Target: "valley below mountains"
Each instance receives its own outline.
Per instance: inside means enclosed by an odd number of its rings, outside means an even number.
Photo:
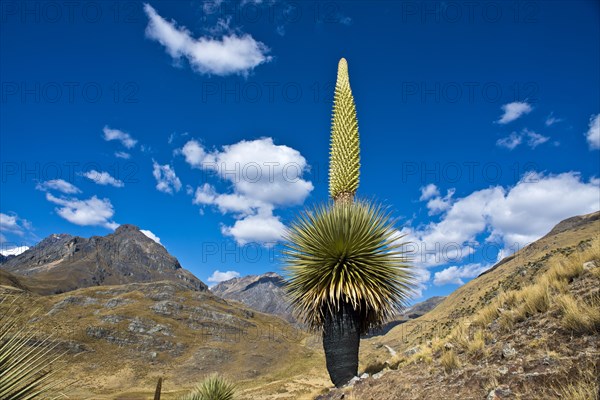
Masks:
[[[563,221],[544,237],[508,257],[446,297],[431,298],[408,309],[377,332],[361,340],[360,375],[344,388],[333,389],[327,373],[320,336],[306,332],[295,320],[285,293],[283,278],[275,273],[242,277],[219,283],[210,289],[182,266],[162,245],[147,237],[134,225],[123,225],[110,235],[88,239],[64,234],[51,235],[21,254],[0,260],[0,315],[11,313],[36,341],[49,337],[57,346],[53,351],[63,355],[55,366],[64,380],[66,396],[72,399],[113,399],[128,400],[152,398],[158,378],[163,378],[161,399],[175,399],[214,372],[236,383],[238,399],[350,399],[371,400],[426,399],[586,399],[598,389],[600,339],[600,212]]]

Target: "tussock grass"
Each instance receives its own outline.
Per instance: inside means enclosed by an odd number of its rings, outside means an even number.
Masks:
[[[546,312],[556,303],[563,314],[563,327],[582,333],[598,331],[598,315],[600,307],[597,300],[593,305],[597,308],[593,309],[589,305],[578,302],[572,297],[568,295],[570,283],[585,272],[583,266],[584,262],[593,261],[600,262],[600,237],[596,237],[589,243],[588,247],[567,256],[558,255],[547,260],[549,267],[543,275],[539,276],[535,283],[521,289],[501,293],[488,304],[477,312],[473,318],[473,326],[485,327],[497,320],[501,330],[506,332],[514,328],[515,324],[535,314]],[[600,278],[600,268],[594,268],[589,271],[593,276]]]
[[[473,319],[473,325],[483,327],[485,327],[491,323],[498,318],[499,314],[498,307],[499,309],[496,299],[491,304],[487,305],[478,312]]]
[[[501,308],[505,308],[508,309],[512,308],[517,304],[519,300],[519,296],[518,296],[516,291],[513,290],[505,292],[501,292],[496,299],[497,299],[498,304]]]
[[[583,271],[583,260],[585,257],[579,252],[568,257],[554,258],[550,260],[550,267],[546,273],[544,274],[550,282],[554,281],[565,280],[570,283],[575,278],[581,275]]]
[[[468,353],[477,356],[486,356],[487,352],[485,347],[486,341],[486,333],[480,329],[476,331],[471,340],[468,344],[467,349]]]
[[[508,332],[513,329],[515,324],[520,321],[524,319],[524,314],[521,310],[523,309],[521,308],[516,311],[508,311],[504,313],[499,317],[498,322],[500,328],[502,332]]]
[[[534,315],[538,313],[546,312],[550,306],[551,302],[551,296],[550,287],[544,282],[539,282],[539,283],[529,286],[521,290],[520,293],[523,303],[521,307],[523,312],[527,315]]]
[[[421,351],[409,357],[406,361],[407,364],[416,364],[421,363],[428,364],[428,365],[433,363],[432,350],[431,348],[426,347],[421,349]]]
[[[460,368],[461,364],[457,354],[453,350],[449,350],[444,353],[440,360],[441,365],[446,373],[451,373],[454,369]]]
[[[534,349],[541,348],[546,348],[548,354],[547,345],[547,340],[544,336],[539,338],[535,338],[528,342],[527,346]]]
[[[366,365],[363,371],[363,373],[367,373],[370,375],[377,373],[381,371],[385,368],[386,368],[386,363],[379,360],[376,360]],[[398,357],[398,355],[397,355],[392,358],[394,358]],[[388,366],[390,363],[390,361],[388,361]]]
[[[582,256],[582,260],[585,262],[594,260],[599,261],[600,261],[600,235],[594,238],[591,242],[589,247],[583,252]]]
[[[480,309],[473,319],[473,325],[476,326],[485,327],[501,316],[500,310],[509,310],[516,306],[522,299],[519,295],[518,291],[513,290],[509,291],[504,291],[494,298],[490,304]]]
[[[432,340],[431,350],[432,349],[432,354],[437,354],[441,353],[444,349],[444,346],[446,342],[446,340],[442,338],[438,337],[437,337]]]
[[[406,363],[406,357],[402,356],[401,356],[397,354],[391,358],[386,362],[390,369],[395,370],[396,370],[402,365]]]
[[[396,355],[386,362],[390,367],[390,369],[397,369],[404,365],[414,364],[418,364],[423,363],[428,365],[433,363],[433,357],[432,348],[428,347],[422,347],[418,352],[407,357],[408,356]]]
[[[537,281],[541,284],[546,285],[550,289],[553,294],[558,293],[567,293],[569,289],[569,282],[565,279],[558,279],[556,275],[552,274],[545,274]]]
[[[459,353],[463,351],[471,355],[482,356],[488,355],[485,348],[486,340],[491,335],[481,328],[476,329],[479,325],[475,324],[467,325],[469,324],[458,323],[451,331],[446,338],[446,340],[437,340],[433,342],[431,347],[433,353],[438,354],[443,351],[446,351],[445,344],[448,343],[452,344]]]
[[[569,291],[572,281],[588,273],[600,279],[600,268],[593,268],[587,272],[583,267],[584,262],[593,261],[600,262],[600,237],[596,237],[567,256],[556,255],[547,260],[548,266],[546,272],[538,276],[534,283],[517,290],[512,290],[498,293],[489,303],[478,311],[472,318],[471,328],[480,328],[469,335],[469,326],[460,320],[445,337],[435,338],[430,346],[432,354],[436,356],[447,373],[461,366],[458,354],[464,352],[472,356],[486,356],[487,327],[496,321],[501,331],[507,332],[515,328],[516,324],[532,316],[558,309],[562,326],[566,329],[582,334],[600,333],[600,295],[597,291],[588,301],[576,299]],[[573,399],[586,398],[577,396],[578,390],[584,393],[586,387],[583,380],[568,387],[574,391]],[[451,343],[454,348],[447,349],[445,343]],[[544,345],[540,340],[536,345]],[[570,395],[564,397],[571,399]],[[573,385],[582,386],[578,388]]]
[[[589,261],[600,261],[600,237],[596,237],[591,242],[588,247],[581,251],[576,252],[567,256],[558,256],[554,257],[548,261],[549,266],[547,271],[540,278],[538,282],[543,282],[553,289],[560,293],[566,293],[568,290],[568,284],[584,273],[583,264]],[[592,275],[600,276],[600,272],[597,268],[591,270]]]
[[[414,364],[418,364],[423,363],[428,365],[433,363],[433,351],[431,347],[422,347],[418,352],[407,357],[403,355],[397,354],[385,362],[383,367],[378,372],[382,370],[386,367],[388,367],[393,370],[397,370],[399,368],[404,365]],[[366,368],[364,372],[368,372]]]
[[[556,300],[562,315],[561,323],[564,328],[579,333],[588,333],[590,334],[600,332],[600,296],[594,296],[589,304],[581,299],[579,301],[569,294],[564,294],[559,296]]]
[[[453,328],[449,335],[449,341],[455,346],[461,350],[465,350],[468,348],[470,341],[470,337],[469,326],[461,321]]]
[[[485,368],[482,372],[484,378],[482,382],[481,383],[481,387],[484,389],[485,393],[488,393],[499,386],[498,375],[500,374],[495,370],[485,370]]]
[[[598,373],[597,368],[592,367],[585,369],[582,368],[579,372],[578,379],[562,385],[557,386],[557,390],[561,398],[572,400],[599,400],[600,386],[598,379],[597,380]]]

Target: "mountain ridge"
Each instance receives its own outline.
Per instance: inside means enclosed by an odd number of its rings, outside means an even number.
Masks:
[[[284,278],[275,272],[268,272],[260,275],[250,275],[234,278],[221,282],[210,289],[212,293],[228,300],[238,301],[258,311],[279,316],[292,324],[297,322],[292,313],[290,302],[286,296],[284,287],[285,283]]]
[[[165,247],[148,237],[135,225],[124,224],[108,235],[85,238],[68,234],[54,234],[50,235],[23,253],[5,260],[0,266],[4,270],[20,278],[33,291],[39,294],[52,294],[69,291],[85,287],[169,280],[181,282],[191,289],[200,291],[207,290],[207,286],[190,272],[184,269],[176,258],[169,254]]]

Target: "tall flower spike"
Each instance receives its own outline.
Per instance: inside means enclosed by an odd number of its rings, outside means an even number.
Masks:
[[[329,178],[329,189],[330,197],[336,201],[352,201],[359,185],[360,162],[359,138],[358,125],[355,104],[350,85],[347,62],[344,57],[339,61],[337,78],[335,90],[331,131]]]

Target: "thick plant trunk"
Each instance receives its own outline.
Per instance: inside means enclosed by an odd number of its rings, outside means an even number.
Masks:
[[[323,334],[323,347],[325,352],[327,369],[329,373],[331,380],[336,387],[341,387],[358,374],[358,357],[360,341],[360,334],[359,330],[360,322],[359,314],[349,303],[343,303],[335,315],[331,315],[327,310],[324,315],[326,315]]]

